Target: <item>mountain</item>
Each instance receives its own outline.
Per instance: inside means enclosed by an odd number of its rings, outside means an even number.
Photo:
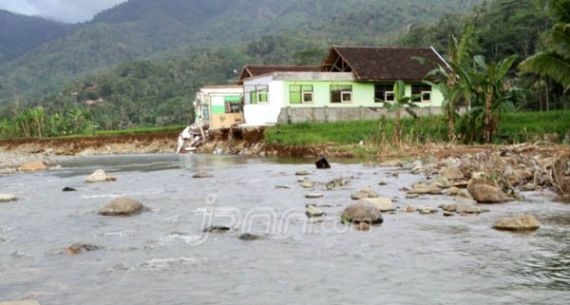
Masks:
[[[283,35],[310,42],[318,42],[322,44],[376,44],[391,42],[401,33],[414,24],[434,21],[443,15],[453,12],[463,12],[483,0],[427,0],[421,1],[405,0],[267,0],[132,0],[100,13],[90,22],[78,25],[73,31],[68,31],[58,39],[52,40],[52,36],[46,35],[47,43],[31,45],[37,48],[0,66],[0,103],[16,96],[43,95],[54,90],[71,79],[131,60],[167,54],[185,54],[199,48],[237,48],[273,35]],[[8,48],[7,54],[18,54],[18,48],[11,48],[12,42],[1,44]]]
[[[12,13],[4,10],[0,10],[0,45],[0,63],[12,60],[36,48],[44,43],[55,40],[64,36],[72,30],[74,26],[36,17],[31,17]]]

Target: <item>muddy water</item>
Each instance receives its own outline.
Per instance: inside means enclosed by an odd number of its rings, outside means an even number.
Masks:
[[[14,193],[21,198],[18,202],[0,204],[0,301],[35,297],[44,304],[142,304],[352,304],[570,304],[570,206],[552,202],[550,193],[529,194],[526,201],[490,207],[492,212],[478,216],[445,218],[441,215],[387,214],[383,225],[367,233],[343,232],[337,225],[339,212],[350,202],[350,192],[369,185],[383,195],[393,197],[402,208],[406,203],[435,206],[454,201],[444,197],[430,196],[408,201],[398,189],[422,178],[404,173],[397,179],[386,175],[396,170],[365,167],[358,164],[334,164],[331,171],[315,171],[311,165],[229,157],[160,155],[153,156],[86,158],[67,161],[62,170],[36,174],[0,177],[0,193]],[[536,233],[516,234],[495,231],[489,228],[498,217],[532,211],[544,225]],[[97,210],[112,198],[121,195],[137,198],[150,208],[149,212],[129,218],[108,218],[97,215]],[[298,187],[294,173],[305,168],[312,171],[311,179],[322,183],[340,176],[354,176],[347,189],[324,191],[319,184],[315,190],[324,193],[324,198],[310,201],[303,197],[309,191]],[[308,203],[323,204],[328,215],[323,223],[306,224],[301,208]],[[61,253],[72,242],[86,242],[104,246],[103,250],[71,257]],[[117,183],[83,184],[85,176],[97,168],[104,168],[118,177]],[[210,218],[217,225],[233,225],[234,231],[224,234],[205,235],[199,231]],[[264,236],[258,241],[242,241],[237,238],[243,230]],[[198,169],[212,172],[214,178],[198,180],[191,177]],[[79,192],[61,193],[64,186],[77,188]],[[292,189],[275,189],[276,185],[289,185]],[[388,182],[388,186],[377,186],[380,180]],[[288,226],[266,224],[279,224],[282,217]],[[213,218],[205,217],[207,211],[215,213]]]

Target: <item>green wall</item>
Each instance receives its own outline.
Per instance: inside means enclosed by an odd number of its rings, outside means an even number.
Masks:
[[[359,82],[351,82],[315,81],[284,81],[284,97],[285,105],[298,108],[329,107],[343,107],[347,108],[352,107],[358,107],[362,106],[367,107],[382,107],[383,103],[375,103],[374,99],[375,83]],[[313,103],[299,104],[290,104],[290,85],[313,85]],[[330,89],[331,85],[352,85],[353,90],[352,101],[351,103],[330,103],[331,97]],[[440,107],[443,101],[443,97],[437,88],[432,88],[431,103],[418,103],[418,106],[423,107]],[[411,85],[406,85],[406,95],[410,97],[412,90]]]

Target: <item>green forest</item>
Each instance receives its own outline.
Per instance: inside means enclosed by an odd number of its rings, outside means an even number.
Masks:
[[[265,1],[254,10],[249,9],[247,1],[200,1],[192,17],[188,17],[188,4],[196,1],[169,0],[159,4],[154,1],[140,0],[128,2],[98,15],[88,27],[77,29],[56,43],[46,44],[2,66],[5,72],[0,75],[0,137],[42,137],[90,133],[96,130],[114,130],[187,124],[193,121],[192,103],[196,90],[204,84],[233,82],[245,63],[298,64],[319,64],[332,44],[435,46],[453,66],[453,71],[438,71],[448,93],[446,114],[452,131],[449,136],[477,141],[490,140],[474,136],[495,132],[502,112],[529,110],[544,111],[570,108],[568,93],[570,87],[569,30],[570,0],[434,1],[310,1]],[[468,102],[475,107],[468,120],[458,118],[457,108]],[[481,129],[465,131],[474,122]],[[295,4],[308,6],[302,10],[295,10]],[[187,26],[196,30],[188,34]]]

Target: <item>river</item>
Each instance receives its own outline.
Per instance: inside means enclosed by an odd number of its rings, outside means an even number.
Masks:
[[[382,195],[392,197],[401,208],[406,204],[437,206],[454,200],[440,195],[409,199],[399,189],[423,178],[403,171],[397,178],[389,175],[398,169],[369,167],[361,164],[334,164],[331,170],[317,171],[313,165],[279,160],[197,155],[145,155],[75,158],[64,161],[62,170],[0,177],[0,192],[18,195],[20,201],[0,204],[0,301],[35,298],[45,305],[89,305],[276,304],[570,304],[570,205],[553,202],[549,192],[528,194],[526,201],[490,206],[491,212],[475,216],[443,217],[441,213],[432,215],[397,213],[384,215],[384,223],[368,232],[356,232],[338,224],[342,208],[351,203],[350,193],[369,185]],[[517,234],[496,231],[490,228],[497,218],[526,212],[533,213],[542,223],[541,229],[533,233]],[[143,202],[150,211],[128,218],[101,217],[96,211],[116,196],[133,197]],[[354,178],[346,188],[327,192],[318,185],[315,191],[324,193],[323,199],[309,200],[303,196],[312,191],[299,188],[295,174],[299,170],[310,170],[310,179],[323,183],[341,176]],[[302,209],[308,203],[323,205],[327,215],[323,222],[307,222]],[[75,242],[93,243],[105,249],[74,256],[64,254],[63,249]],[[118,178],[115,183],[84,184],[85,177],[100,167]],[[209,220],[218,225],[230,225],[235,229],[229,233],[211,234],[200,233]],[[243,241],[237,237],[246,231],[263,236],[259,241]],[[197,170],[214,174],[210,179],[192,179]],[[74,187],[78,192],[62,192],[62,187]],[[387,181],[387,186],[378,186],[379,181]]]

